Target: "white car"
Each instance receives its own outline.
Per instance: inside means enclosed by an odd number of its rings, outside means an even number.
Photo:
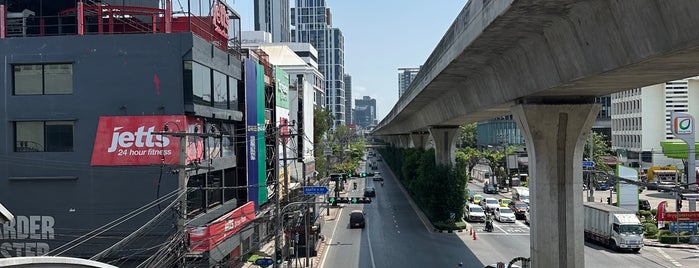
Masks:
[[[485,214],[483,210],[479,205],[473,204],[468,204],[465,209],[465,215],[464,217],[466,221],[481,221],[481,222],[485,221]]]
[[[510,208],[506,207],[499,207],[497,208],[496,208],[494,213],[495,217],[495,219],[501,222],[515,222],[516,217],[514,213]]]
[[[492,213],[495,209],[500,207],[498,200],[494,198],[485,198],[480,201],[480,204],[486,212],[488,212]]]
[[[530,208],[527,208],[525,212],[525,222],[526,224],[530,224],[531,223],[530,214]]]

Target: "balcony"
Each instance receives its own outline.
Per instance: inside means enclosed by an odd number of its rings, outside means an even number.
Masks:
[[[16,10],[23,9],[19,12],[9,11],[7,6],[0,4],[0,39],[9,38],[20,38],[44,36],[83,35],[148,34],[184,32],[190,32],[210,42],[220,49],[230,52],[240,53],[240,16],[224,2],[213,0],[214,4],[207,14],[194,14],[188,11],[173,13],[171,0],[162,1],[164,8],[156,8],[140,6],[109,5],[93,1],[77,2],[74,7],[64,8],[50,15],[50,11],[30,10],[20,6],[12,6]],[[199,6],[198,0],[189,0],[193,6]],[[31,7],[28,2],[26,7]]]

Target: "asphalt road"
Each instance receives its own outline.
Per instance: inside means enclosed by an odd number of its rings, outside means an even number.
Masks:
[[[471,223],[476,233],[476,240],[468,231],[459,233],[439,233],[429,229],[429,223],[423,222],[416,209],[387,167],[380,161],[378,170],[385,179],[385,187],[369,179],[358,179],[358,191],[348,191],[347,196],[362,196],[364,186],[375,186],[377,195],[371,204],[344,204],[336,220],[328,223],[324,230],[332,230],[327,236],[329,240],[327,248],[321,262],[321,267],[453,267],[462,261],[465,267],[480,267],[500,261],[508,261],[516,257],[530,257],[529,227],[521,220],[511,223],[503,223],[495,222],[495,231],[491,233],[483,232],[484,223]],[[644,247],[639,253],[620,253],[596,244],[586,243],[585,252],[585,267],[695,267],[699,251],[665,248]],[[349,212],[356,209],[364,210],[367,222],[366,229],[349,229]],[[482,194],[482,187],[476,183],[469,186],[474,192]],[[502,195],[483,195],[499,198],[510,197],[508,192]],[[353,180],[348,180],[350,187]],[[601,196],[605,194],[598,192]]]

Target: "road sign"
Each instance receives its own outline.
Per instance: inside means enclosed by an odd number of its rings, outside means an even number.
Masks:
[[[255,264],[263,267],[267,267],[273,265],[274,263],[273,259],[271,258],[258,258],[255,262]]]
[[[595,167],[595,162],[593,161],[583,161],[582,164],[583,167]]]
[[[682,232],[697,232],[697,222],[679,222],[679,231]],[[669,229],[671,232],[675,232],[677,228],[676,227],[676,223],[678,222],[670,222]]]
[[[450,213],[450,219],[454,219],[455,217],[455,213],[451,212],[453,213]]]
[[[304,195],[318,195],[327,194],[329,190],[328,189],[327,187],[323,186],[307,186],[305,187],[304,188]]]

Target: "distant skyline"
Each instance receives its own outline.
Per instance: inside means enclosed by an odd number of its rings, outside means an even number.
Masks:
[[[398,100],[398,85],[397,70],[401,67],[418,67],[424,63],[467,2],[462,0],[443,0],[434,5],[424,1],[404,0],[361,1],[336,0],[326,0],[326,4],[330,9],[332,16],[332,26],[340,29],[344,36],[345,72],[353,77],[352,99],[360,99],[365,95],[377,100],[377,120],[381,121],[390,111]],[[228,2],[241,16],[242,31],[254,31],[254,21],[253,0],[237,0]],[[296,0],[292,0],[290,6],[294,8]]]

